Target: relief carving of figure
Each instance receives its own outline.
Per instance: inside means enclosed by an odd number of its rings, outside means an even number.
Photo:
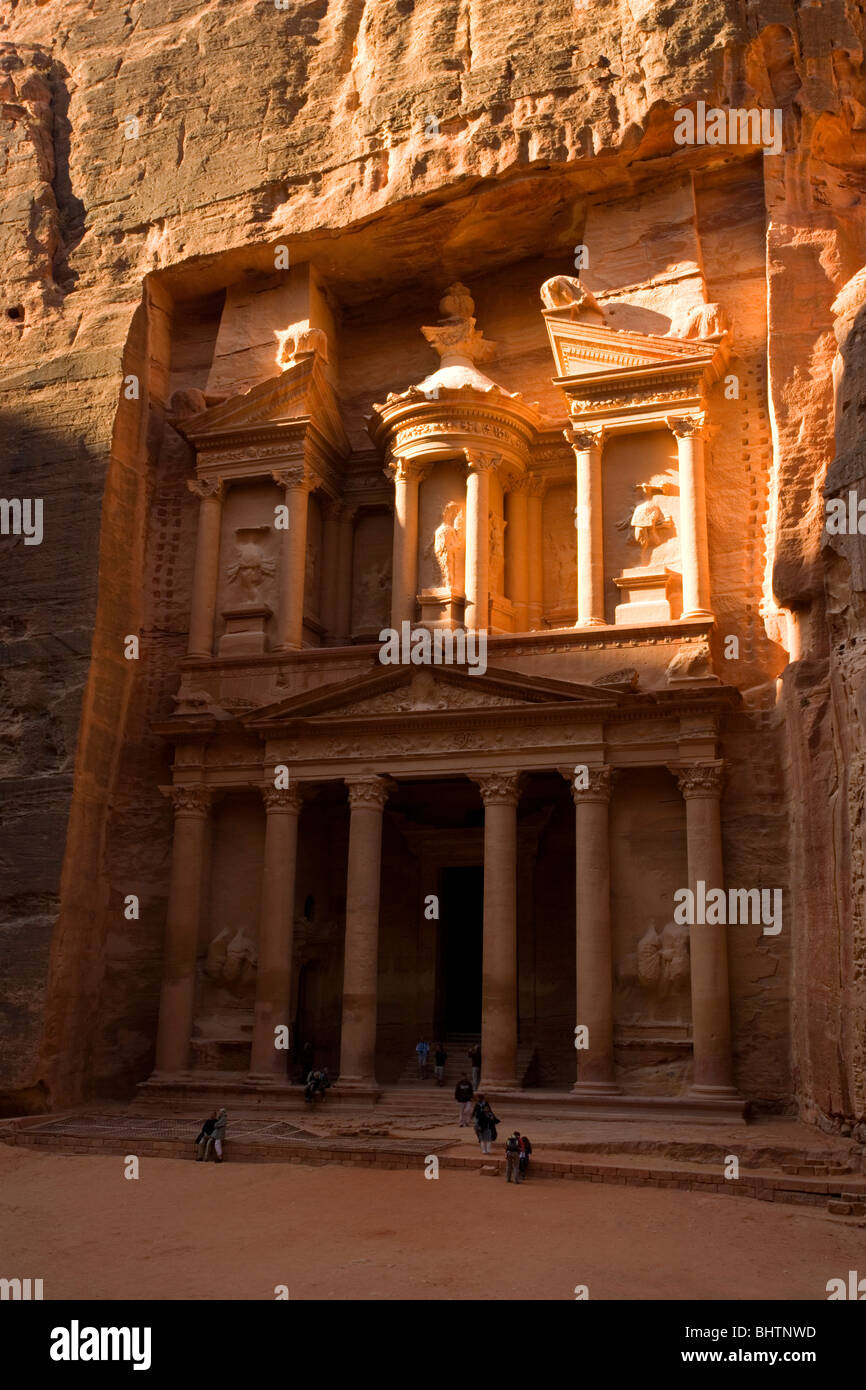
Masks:
[[[660,533],[670,526],[671,520],[654,499],[654,495],[667,492],[670,488],[669,480],[662,478],[653,478],[648,483],[635,483],[635,489],[642,497],[629,516],[616,524],[620,531],[633,530],[633,540],[641,547],[642,557],[647,556],[650,549],[661,544],[663,539]]]
[[[205,972],[215,982],[237,990],[242,990],[251,983],[256,975],[257,955],[255,943],[240,926],[232,936],[226,927],[212,940],[206,958]]]
[[[382,628],[388,623],[391,579],[390,560],[383,558],[367,564],[359,577],[356,589],[358,607],[356,625],[362,629]]]
[[[265,554],[265,546],[270,534],[270,527],[239,528],[235,533],[236,542],[234,556],[226,571],[229,582],[237,586],[241,597],[246,603],[254,604],[259,601],[261,588],[266,579],[274,575],[276,568],[276,559]]]
[[[449,502],[444,509],[442,520],[434,533],[432,549],[440,570],[442,585],[450,590],[458,589],[460,564],[463,548],[463,530],[464,518],[463,509],[458,502]]]
[[[328,359],[328,347],[327,336],[322,329],[311,327],[309,319],[299,321],[291,325],[285,330],[275,330],[278,346],[275,362],[284,371],[293,366],[298,355],[317,351],[326,363]]]
[[[491,588],[495,591],[501,592],[504,581],[504,535],[507,521],[491,512],[489,516],[489,568]]]
[[[543,307],[547,309],[557,309],[569,307],[574,310],[583,309],[593,310],[599,314],[603,312],[592,294],[587,290],[578,277],[566,275],[557,275],[545,281],[540,290]]]
[[[662,975],[662,942],[653,918],[637,944],[637,980],[644,989],[654,990],[658,988]]]

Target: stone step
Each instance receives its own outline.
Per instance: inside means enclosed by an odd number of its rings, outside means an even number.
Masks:
[[[858,1216],[866,1213],[866,1179],[846,1180],[844,1193],[832,1179],[788,1176],[764,1170],[741,1171],[738,1180],[725,1180],[718,1165],[649,1162],[629,1163],[587,1155],[576,1162],[569,1156],[546,1155],[545,1146],[537,1144],[531,1161],[530,1181],[560,1179],[697,1191],[802,1205],[826,1206],[833,1215]],[[384,1169],[423,1169],[427,1155],[436,1154],[441,1168],[481,1172],[492,1167],[499,1176],[505,1172],[504,1158],[498,1155],[481,1155],[449,1140],[379,1138],[368,1136],[276,1140],[264,1134],[260,1139],[233,1139],[230,1132],[224,1150],[229,1163],[279,1162],[311,1165],[346,1164]],[[71,1117],[67,1131],[40,1132],[38,1124],[16,1125],[3,1129],[5,1143],[70,1155],[158,1157],[193,1160],[193,1126],[188,1137],[141,1137],[131,1133],[84,1133]]]

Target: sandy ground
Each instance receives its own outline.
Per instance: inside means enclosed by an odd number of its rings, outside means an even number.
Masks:
[[[591,1299],[826,1299],[826,1281],[864,1265],[865,1231],[833,1220],[821,1210],[690,1193],[538,1179],[517,1187],[502,1180],[444,1169],[437,1181],[417,1172],[281,1165],[202,1165],[167,1159],[142,1159],[138,1181],[124,1179],[122,1158],[54,1155],[0,1146],[0,1277],[43,1277],[45,1299],[273,1299],[276,1285],[286,1285],[293,1300],[506,1299],[573,1300],[575,1284],[587,1285]]]

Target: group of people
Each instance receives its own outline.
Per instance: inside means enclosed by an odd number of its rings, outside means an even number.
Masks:
[[[224,1107],[217,1111],[212,1111],[202,1125],[200,1132],[195,1141],[195,1161],[207,1162],[213,1152],[215,1162],[219,1163],[223,1162],[223,1148],[227,1127],[227,1112]]]
[[[415,1047],[419,1079],[427,1080],[429,1059],[431,1050],[429,1042],[422,1036]],[[439,1041],[434,1050],[434,1073],[437,1085],[441,1087],[445,1081],[445,1070],[448,1058],[448,1054],[443,1042]],[[480,1080],[481,1066],[481,1050],[479,1044],[474,1044],[467,1052],[471,1070],[473,1090],[477,1089]]]
[[[476,1093],[473,1083],[464,1071],[455,1088],[455,1096],[459,1109],[459,1127],[466,1127],[471,1121],[483,1154],[488,1155],[492,1152],[491,1145],[497,1140],[498,1134],[496,1126],[500,1123],[483,1093]],[[527,1175],[532,1146],[528,1137],[515,1130],[505,1142],[506,1172],[507,1181],[521,1182]]]

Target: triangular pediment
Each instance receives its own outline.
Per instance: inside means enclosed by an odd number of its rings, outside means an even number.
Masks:
[[[342,422],[335,392],[327,376],[319,353],[313,351],[300,354],[294,363],[281,372],[258,383],[248,391],[231,397],[178,423],[178,429],[197,450],[205,451],[233,436],[269,426],[284,426],[302,432],[311,421],[341,456],[349,452],[349,444]]]
[[[532,679],[504,670],[487,669],[485,675],[470,674],[465,666],[388,666],[367,676],[330,685],[283,700],[247,716],[245,723],[261,730],[300,719],[327,722],[380,717],[392,724],[394,717],[436,713],[508,710],[542,705],[583,704],[599,708],[619,705],[626,697],[620,692],[556,680]]]
[[[649,369],[670,368],[694,368],[699,372],[712,361],[719,347],[718,339],[679,339],[613,329],[602,324],[564,317],[557,317],[555,312],[547,312],[545,321],[559,378],[605,377]]]

